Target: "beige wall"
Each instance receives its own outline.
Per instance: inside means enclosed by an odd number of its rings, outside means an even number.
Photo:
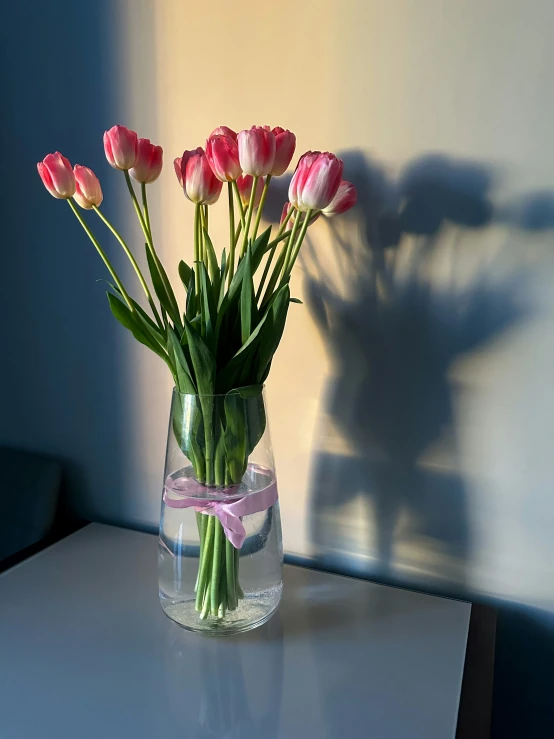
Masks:
[[[310,305],[294,306],[268,383],[271,423],[278,466],[286,550],[305,555],[317,554],[350,568],[387,573],[417,582],[445,583],[553,608],[551,529],[553,518],[550,424],[554,403],[550,370],[554,356],[551,231],[526,231],[507,224],[501,215],[531,192],[554,189],[553,118],[549,77],[554,57],[547,30],[554,20],[554,10],[545,5],[534,15],[526,2],[464,2],[378,0],[335,3],[326,0],[314,14],[312,4],[291,2],[252,7],[252,3],[120,3],[123,36],[121,83],[127,88],[123,121],[164,145],[167,165],[156,191],[155,229],[163,256],[175,279],[178,258],[191,254],[191,206],[181,196],[170,165],[174,155],[201,144],[212,128],[223,123],[238,129],[253,124],[283,125],[297,132],[299,149],[358,150],[382,170],[393,192],[406,165],[433,151],[489,169],[496,224],[476,229],[446,224],[427,248],[420,237],[405,234],[397,251],[388,255],[392,284],[375,292],[382,307],[400,305],[407,284],[425,285],[427,292],[425,336],[437,328],[442,310],[453,325],[482,285],[487,294],[482,311],[511,310],[525,315],[493,331],[477,345],[452,352],[440,388],[450,396],[440,432],[419,448],[413,465],[425,480],[414,494],[379,481],[379,459],[392,453],[369,423],[364,446],[342,423],[364,399],[365,379],[374,369],[360,358],[341,379],[331,337],[315,325]],[[128,450],[128,482],[121,491],[130,523],[156,524],[171,381],[162,363],[131,342],[126,342],[127,362],[133,369],[133,381],[127,385],[133,444]],[[316,224],[311,242],[324,269],[316,278],[309,259],[296,271],[294,293],[305,298],[305,270],[348,308],[362,306],[360,274],[367,269],[359,219],[345,220],[339,227],[354,254],[339,272],[335,244],[324,224]],[[350,458],[358,471],[364,447],[371,463],[358,483],[348,482],[349,493],[330,502],[315,489],[325,476],[339,490]],[[222,203],[211,218],[216,238],[225,243],[225,208]],[[409,374],[411,355],[400,345],[399,355]],[[441,332],[429,343],[421,343],[423,353],[443,341]],[[342,415],[328,409],[338,401],[347,410]],[[438,402],[429,388],[421,387],[430,404]],[[380,540],[381,527],[390,529],[388,543]],[[367,314],[367,331],[379,314]],[[352,342],[363,339],[353,330]]]

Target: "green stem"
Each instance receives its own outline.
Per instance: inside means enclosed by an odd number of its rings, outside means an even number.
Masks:
[[[287,255],[287,244],[285,244],[275,265],[273,273],[260,306],[260,310],[263,310],[264,306],[269,302],[281,273],[284,262]]]
[[[301,228],[300,233],[296,242],[290,249],[291,255],[284,269],[282,284],[284,284],[290,275],[292,271],[299,252],[308,227],[309,226],[312,213],[311,208],[307,212]],[[291,244],[292,242],[292,234],[291,236]]]
[[[256,302],[258,302],[263,290],[264,285],[278,244],[280,240],[281,240],[285,237],[282,233],[286,224],[286,220],[281,225],[276,239],[272,241],[270,245],[271,247],[270,253],[265,265],[264,270],[256,295]]]
[[[172,303],[172,307],[176,317],[179,318],[179,310],[178,306],[172,297],[172,290],[166,275],[161,267],[161,263],[154,247],[152,235],[150,229],[146,191],[145,185],[142,189],[145,214],[148,219],[148,225],[143,214],[134,190],[128,170],[124,172],[125,178],[130,195],[140,224],[146,240],[147,247],[158,270],[158,273],[163,284],[168,300]]]
[[[241,222],[243,230],[245,226],[245,215],[243,207],[242,202],[236,181],[232,182],[233,189],[237,203],[238,208]]]
[[[141,183],[141,194],[144,213],[145,223],[152,240],[152,234],[147,201],[146,183]]]
[[[202,611],[204,603],[204,597],[208,582],[208,575],[211,569],[213,551],[214,527],[216,516],[205,516],[209,519],[205,525],[204,546],[202,556],[199,563],[199,568],[198,587],[196,595],[196,611]]]
[[[243,598],[244,594],[240,585],[239,580],[239,571],[240,553],[240,549],[234,549],[234,560],[235,580],[236,592],[237,600]]]
[[[235,232],[235,220],[232,183],[228,182],[228,196],[229,218],[230,233],[229,236],[230,240],[229,257],[227,264],[228,284],[230,287],[234,274],[235,250],[236,245]]]
[[[204,207],[200,205],[200,227],[201,259],[204,263],[204,264],[209,275],[209,267],[207,247],[205,236],[205,232],[207,232],[208,228],[206,217],[206,212]]]
[[[201,257],[200,253],[201,249],[200,224],[200,204],[195,204],[194,229],[194,251],[195,273],[195,292],[198,299],[199,299],[200,285],[199,262],[201,261]]]
[[[235,559],[234,548],[231,542],[226,538],[225,546],[226,584],[227,590],[228,610],[235,610],[238,604],[236,590]]]
[[[222,548],[225,537],[224,531],[222,525],[217,516],[213,516],[215,521],[214,526],[213,554],[212,559],[212,568],[210,582],[210,610],[212,616],[217,616],[219,607],[219,589],[222,565]]]
[[[283,284],[283,281],[287,273],[288,266],[290,261],[292,251],[295,241],[297,231],[300,224],[301,212],[297,210],[296,212],[292,230],[289,238],[286,245],[286,256],[283,268],[283,277],[280,284]]]
[[[248,239],[253,211],[256,192],[259,177],[253,177],[253,181],[248,208],[246,216],[246,224],[244,228],[242,247],[239,261],[244,257],[248,243]]]
[[[117,274],[111,264],[107,256],[77,208],[71,199],[68,199],[67,201],[76,217],[94,245],[113,279],[131,312],[135,315],[136,311],[129,296]]]
[[[265,203],[270,182],[272,177],[271,175],[267,175],[264,185],[258,209],[252,237],[252,240],[255,241],[260,223],[261,218]]]
[[[131,263],[136,273],[160,329],[163,330],[163,325],[149,289],[140,268],[128,246],[118,231],[104,215],[97,206],[93,206],[93,208],[96,213],[113,234],[120,244]]]

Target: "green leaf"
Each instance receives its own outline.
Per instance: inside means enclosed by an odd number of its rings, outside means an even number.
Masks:
[[[263,387],[262,383],[256,385],[252,385],[235,388],[230,392],[235,392],[239,394],[241,398],[246,399],[258,396],[262,393]]]
[[[244,276],[242,282],[242,286],[240,302],[241,326],[241,342],[244,344],[250,336],[252,325],[252,309],[254,298],[254,291],[251,268],[251,249],[249,244],[245,259]]]
[[[190,283],[190,278],[192,273],[192,269],[188,265],[187,263],[182,260],[179,262],[178,269],[179,275],[184,286],[187,291]]]
[[[271,231],[271,227],[269,227],[253,242],[251,249],[251,273],[254,275],[260,264],[268,244]],[[240,288],[245,271],[245,265],[246,259],[242,259],[238,266],[232,281],[228,292],[229,300],[233,300]]]
[[[196,316],[197,310],[196,302],[195,285],[195,275],[194,270],[191,270],[191,274],[187,293],[186,308],[186,319],[190,321]]]
[[[244,402],[237,393],[230,393],[224,398],[225,422],[224,441],[225,445],[227,466],[231,479],[235,483],[239,483],[246,469],[248,457],[247,448],[247,428]]]
[[[299,304],[303,304],[303,301],[297,298],[290,298],[290,302],[293,303]]]
[[[199,394],[208,396],[214,394],[216,371],[216,363],[213,355],[208,346],[201,336],[188,319],[185,322],[185,330],[196,382],[196,386]]]
[[[244,401],[247,421],[247,438],[248,456],[253,451],[264,434],[266,426],[266,419],[264,399],[260,390],[258,393]],[[255,387],[262,387],[260,386],[252,386]]]
[[[202,334],[205,339],[208,346],[213,353],[214,349],[214,327],[216,319],[216,308],[212,288],[207,271],[203,263],[199,263],[198,267],[200,275],[200,287],[201,307],[202,325],[203,329]]]
[[[288,284],[283,286],[278,292],[275,299],[271,304],[269,308],[269,315],[260,334],[260,339],[258,348],[257,363],[258,365],[255,380],[258,383],[263,382],[268,364],[270,363],[282,337],[286,321],[287,314],[290,301],[290,292]]]
[[[268,320],[272,323],[273,319],[272,307],[279,297],[280,303],[284,298],[287,305],[290,294],[288,285],[285,285],[279,289],[271,303],[266,310],[260,321],[247,340],[235,354],[219,374],[217,378],[217,386],[218,392],[223,392],[243,384],[251,384],[259,382],[255,377],[248,377],[248,370],[252,365],[253,358],[255,358],[258,347],[259,338],[265,325]]]
[[[178,388],[180,392],[190,394],[196,394],[196,388],[193,382],[190,369],[181,345],[173,329],[169,327],[168,353],[173,354],[175,358],[175,363]]]
[[[210,277],[213,283],[214,276],[219,274],[219,267],[217,259],[213,245],[210,237],[206,229],[203,229],[204,237],[204,241],[206,248],[208,258],[209,270]]]
[[[217,305],[219,310],[222,303],[225,293],[225,286],[226,282],[225,277],[227,260],[226,262],[226,252],[225,247],[222,252],[220,274],[220,287],[218,300]]]
[[[138,341],[146,346],[167,362],[168,360],[168,355],[151,337],[143,326],[126,305],[116,296],[108,292],[107,295],[111,311],[114,316],[123,326],[129,330]]]
[[[176,326],[181,326],[179,308],[172,289],[162,264],[155,260],[146,244],[146,248],[147,262],[154,290],[160,302]],[[168,287],[166,290],[166,283]]]
[[[159,343],[163,346],[165,345],[165,338],[158,326],[143,309],[135,300],[131,298],[131,302],[135,309],[146,324],[150,331]],[[102,280],[107,284],[120,296],[121,292],[117,286],[118,285],[113,284],[106,280]]]

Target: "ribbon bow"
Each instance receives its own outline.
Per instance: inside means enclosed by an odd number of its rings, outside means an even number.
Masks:
[[[277,502],[278,496],[277,486],[274,479],[269,486],[258,492],[250,493],[244,497],[234,498],[229,502],[194,497],[190,495],[191,485],[199,486],[197,482],[185,477],[175,478],[168,476],[164,486],[163,500],[168,507],[184,509],[194,507],[196,512],[200,512],[207,515],[215,515],[221,522],[226,537],[236,549],[240,549],[246,537],[246,531],[241,517],[267,510]]]

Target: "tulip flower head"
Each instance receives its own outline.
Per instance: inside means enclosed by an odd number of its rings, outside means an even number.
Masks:
[[[125,171],[134,168],[138,155],[138,138],[137,134],[124,126],[116,125],[104,133],[103,139],[106,158],[111,166],[116,169]]]
[[[271,173],[274,164],[276,147],[275,136],[267,127],[252,126],[254,127],[240,132],[237,137],[240,164],[244,173],[256,176],[265,176]]]
[[[343,162],[334,155],[328,152],[306,152],[299,161],[289,187],[289,200],[296,208],[302,211],[313,210],[322,210],[328,206],[335,196],[342,180]]]
[[[275,137],[275,157],[272,169],[270,174],[274,176],[280,176],[286,171],[293,157],[296,146],[296,138],[295,134],[280,127],[275,127],[272,131]]]
[[[175,159],[174,164],[177,177],[187,198],[197,204],[211,205],[218,200],[222,187],[222,181],[217,178],[212,169],[203,148],[199,147],[195,150],[185,151],[182,157]]]
[[[237,141],[230,136],[218,134],[210,136],[206,143],[206,154],[209,164],[218,180],[223,182],[228,181],[235,181],[243,173],[240,165],[238,147]]]
[[[335,196],[329,205],[322,211],[323,215],[329,217],[343,213],[352,208],[357,203],[357,193],[354,185],[346,180],[342,180]]]
[[[84,209],[92,209],[94,205],[97,207],[102,203],[103,195],[99,180],[91,169],[87,167],[79,165],[75,165],[74,170],[74,174],[76,185],[76,189],[74,197],[75,201]]]
[[[76,185],[73,170],[69,161],[59,152],[55,152],[47,155],[42,162],[37,163],[38,172],[45,187],[52,196],[58,199],[69,199],[75,194]]]
[[[237,140],[237,133],[229,127],[225,126],[218,126],[210,135],[210,137],[218,135],[224,135],[229,137],[235,141]]]
[[[243,175],[237,179],[237,185],[242,203],[245,206],[249,205],[254,178],[250,175]],[[262,195],[264,184],[263,178],[259,178],[257,184],[254,200],[254,207],[258,207]]]
[[[159,176],[161,172],[163,164],[163,150],[161,146],[156,146],[151,143],[149,139],[139,138],[137,146],[137,158],[135,163],[129,172],[132,178],[141,183],[149,184],[155,181]]]

